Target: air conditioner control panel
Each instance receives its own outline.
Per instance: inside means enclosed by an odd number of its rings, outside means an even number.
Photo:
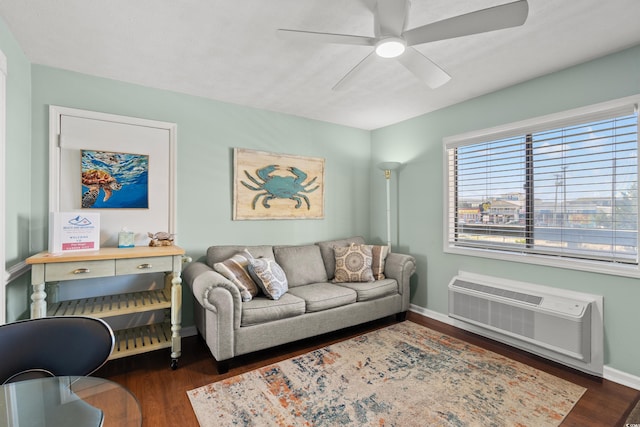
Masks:
[[[567,299],[555,296],[544,296],[542,301],[539,307],[548,310],[558,313],[577,317],[581,317],[583,316],[588,305],[588,303],[570,299]]]

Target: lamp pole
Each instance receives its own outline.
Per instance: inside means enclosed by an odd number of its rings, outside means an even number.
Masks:
[[[391,175],[392,171],[400,168],[401,163],[397,162],[383,162],[378,164],[378,168],[384,171],[385,178],[386,182],[386,211],[387,233],[387,245],[389,249],[389,252],[391,252],[391,211],[390,188],[390,183]]]

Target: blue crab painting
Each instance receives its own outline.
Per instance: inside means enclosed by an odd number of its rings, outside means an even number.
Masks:
[[[305,184],[304,182],[307,178],[307,174],[301,170],[295,167],[281,167],[278,165],[269,165],[255,171],[258,178],[254,177],[245,170],[244,172],[247,177],[255,186],[249,184],[243,181],[240,182],[250,190],[259,191],[252,201],[252,207],[255,211],[258,200],[262,197],[262,204],[266,209],[270,208],[269,201],[275,199],[289,199],[296,202],[295,209],[302,207],[303,201],[306,203],[307,209],[311,208],[310,200],[304,193],[310,193],[321,187],[317,184],[314,188],[310,188],[318,178],[315,177]],[[285,170],[289,172],[292,176],[286,176],[274,175],[274,171],[280,171]]]

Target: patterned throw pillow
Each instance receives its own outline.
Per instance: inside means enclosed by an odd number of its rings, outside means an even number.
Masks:
[[[251,260],[248,269],[251,276],[265,294],[268,297],[274,300],[277,300],[288,291],[288,284],[286,276],[282,268],[273,260],[266,258],[256,258]]]
[[[370,245],[357,245],[352,243],[351,245],[344,247],[334,247],[336,265],[333,283],[356,282],[374,282],[374,277],[372,271],[372,251]]]
[[[372,255],[372,272],[375,280],[380,280],[385,279],[384,271],[386,258],[389,252],[389,246],[383,246],[371,245]]]
[[[247,268],[251,260],[255,259],[246,248],[241,252],[237,253],[225,261],[214,264],[214,270],[218,272],[237,286],[241,293],[242,301],[246,302],[251,300],[253,296],[258,295],[258,287],[251,277]]]

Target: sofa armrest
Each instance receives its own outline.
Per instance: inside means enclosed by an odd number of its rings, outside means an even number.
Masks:
[[[225,289],[230,293],[235,307],[241,308],[242,300],[238,287],[225,277],[206,264],[201,262],[193,262],[187,266],[182,273],[182,278],[189,286],[195,297],[200,305],[215,312],[217,303],[206,297],[212,288],[217,287]]]
[[[191,288],[193,295],[201,306],[217,314],[221,312],[228,311],[232,312],[234,329],[239,328],[242,315],[242,298],[239,288],[228,279],[207,265],[201,262],[195,262],[188,265],[182,273],[182,278]]]
[[[204,338],[212,354],[217,361],[221,361],[233,358],[235,354],[235,330],[240,327],[242,302],[239,290],[233,283],[204,263],[200,262],[193,262],[186,267],[182,274],[183,279],[190,287],[197,302],[202,308],[196,311],[202,313],[202,322],[197,322],[199,331]]]
[[[414,256],[396,253],[389,253],[385,261],[384,275],[388,278],[395,279],[398,283],[398,287],[399,293],[403,295],[403,311],[409,310],[410,286],[410,279],[416,270],[416,262]]]

